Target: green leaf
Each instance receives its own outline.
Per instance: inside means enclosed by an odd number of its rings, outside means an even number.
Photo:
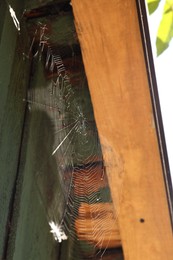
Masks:
[[[158,56],[164,51],[168,48],[169,44],[164,42],[159,38],[157,36],[156,42],[157,52],[157,56]]]
[[[164,7],[164,10],[161,22],[160,23],[157,35],[156,44],[157,50],[157,54],[158,56],[164,51],[168,48],[170,42],[173,36],[173,0],[167,0]]]
[[[157,8],[161,0],[147,0],[148,8],[150,16]]]

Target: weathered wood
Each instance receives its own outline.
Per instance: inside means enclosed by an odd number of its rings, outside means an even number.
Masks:
[[[84,62],[94,108],[95,117],[99,133],[114,204],[119,214],[119,219],[120,231],[125,257],[125,259],[134,260],[139,260],[147,259],[154,260],[164,259],[171,260],[173,253],[173,241],[172,232],[160,157],[151,101],[142,46],[135,0],[127,0],[123,1],[115,0],[72,0],[72,5],[76,22],[76,26],[82,50]]]

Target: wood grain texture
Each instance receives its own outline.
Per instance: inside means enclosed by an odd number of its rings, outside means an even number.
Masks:
[[[136,8],[135,0],[127,0],[123,1],[115,0],[72,0],[72,5],[74,13],[77,31],[81,46],[84,62],[92,99],[96,121],[100,137],[111,190],[114,204],[119,215],[119,224],[125,258],[127,260],[147,260],[172,259],[173,251],[173,240],[165,188],[154,120],[143,52]]]
[[[79,208],[79,213],[78,217],[75,222],[76,233],[77,233],[79,239],[87,241],[95,245],[96,248],[112,248],[121,247],[121,241],[118,224],[116,219],[113,213],[113,207],[112,203],[102,203],[92,204],[82,203],[80,207]],[[100,239],[100,236],[102,236],[102,239]]]

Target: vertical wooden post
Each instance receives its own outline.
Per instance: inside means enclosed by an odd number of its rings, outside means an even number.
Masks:
[[[81,46],[87,76],[93,104],[95,116],[101,142],[111,190],[114,204],[117,210],[123,247],[126,260],[155,260],[164,259],[171,260],[173,256],[173,239],[161,163],[155,126],[145,64],[144,57],[139,28],[135,0],[126,0],[122,1],[116,0],[72,0],[72,5],[74,13],[77,31]]]

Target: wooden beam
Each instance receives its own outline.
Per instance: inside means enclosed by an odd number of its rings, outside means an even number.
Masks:
[[[156,132],[147,77],[146,69],[141,39],[135,0],[127,0],[123,1],[115,0],[72,0],[72,5],[75,17],[76,27],[82,50],[83,57],[94,109],[95,116],[100,138],[114,204],[118,213],[120,229],[125,259],[131,260],[162,259],[171,260],[173,255],[173,239],[167,200]]]
[[[92,204],[82,203],[80,207],[79,208],[79,215],[75,222],[76,233],[77,233],[79,239],[82,240],[89,242],[92,244],[94,244],[96,248],[110,248],[121,247],[121,240],[119,232],[119,228],[117,222],[117,221],[113,213],[113,207],[112,203],[102,203]]]

